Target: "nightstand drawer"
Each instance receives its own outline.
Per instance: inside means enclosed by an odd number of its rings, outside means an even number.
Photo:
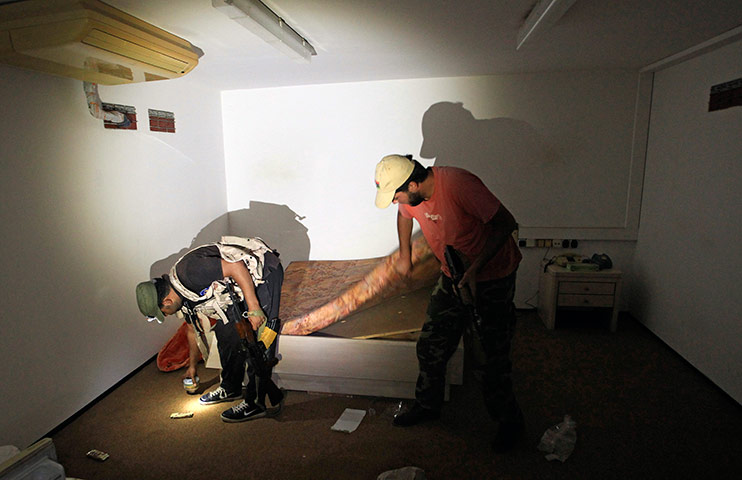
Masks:
[[[618,312],[618,307],[621,297],[622,272],[615,269],[608,269],[597,271],[569,271],[565,268],[550,263],[544,268],[539,280],[538,305],[539,315],[548,329],[553,330],[556,323],[557,311],[561,309],[592,310],[611,310],[611,331],[616,331]]]
[[[559,294],[580,294],[603,295],[613,295],[615,290],[615,283],[611,282],[563,282],[559,282]]]
[[[575,307],[579,306],[584,307],[613,307],[614,303],[614,295],[591,295],[569,294],[558,294],[557,306],[566,306]]]

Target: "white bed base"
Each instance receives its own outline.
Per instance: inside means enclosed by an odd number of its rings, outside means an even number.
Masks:
[[[278,349],[281,360],[274,368],[273,378],[280,387],[290,390],[409,399],[414,398],[415,386],[418,374],[418,363],[416,355],[416,342],[407,340],[353,339],[333,337],[280,335]],[[463,381],[464,348],[462,341],[448,364],[445,398],[448,401],[450,384],[461,385]]]

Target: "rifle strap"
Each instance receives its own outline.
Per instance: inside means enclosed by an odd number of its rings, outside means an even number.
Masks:
[[[188,319],[188,324],[189,322],[198,334],[205,334],[204,329],[199,317],[197,315],[194,310],[191,302],[185,299],[183,301],[183,308],[180,310],[184,311],[184,312]]]

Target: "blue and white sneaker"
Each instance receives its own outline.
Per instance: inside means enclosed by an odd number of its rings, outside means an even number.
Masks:
[[[223,387],[219,386],[218,388],[210,392],[206,393],[199,398],[199,402],[203,405],[208,405],[231,401],[238,400],[242,397],[242,392],[231,393],[227,392]]]
[[[225,422],[233,423],[246,421],[267,416],[266,415],[266,409],[256,405],[251,405],[244,401],[224,411],[221,415],[222,420]]]

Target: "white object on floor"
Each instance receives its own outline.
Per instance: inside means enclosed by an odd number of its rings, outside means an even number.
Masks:
[[[343,432],[347,433],[351,433],[356,430],[367,412],[365,410],[361,410],[346,408],[341,416],[331,428],[331,430]]]
[[[377,477],[377,480],[427,480],[423,470],[417,467],[412,466],[408,466],[398,469],[384,472]]]

